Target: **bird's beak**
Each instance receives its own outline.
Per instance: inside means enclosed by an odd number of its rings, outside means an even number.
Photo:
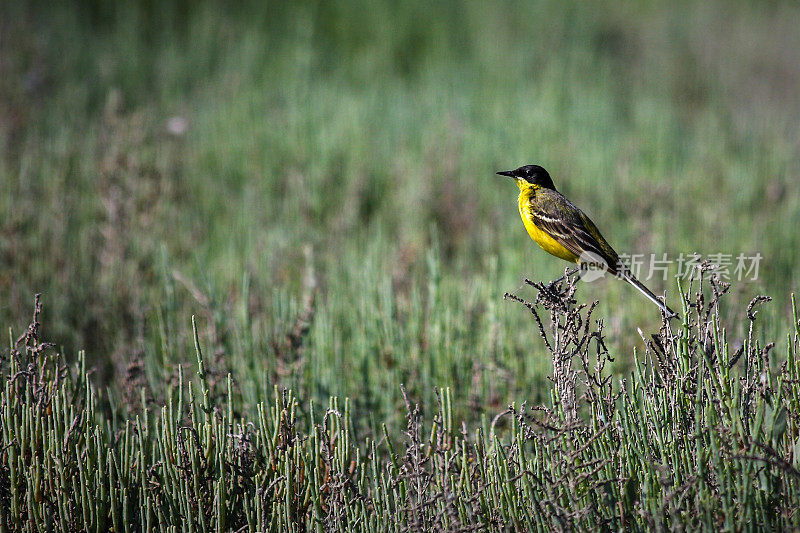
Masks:
[[[496,173],[498,175],[515,178],[513,171],[500,171]]]

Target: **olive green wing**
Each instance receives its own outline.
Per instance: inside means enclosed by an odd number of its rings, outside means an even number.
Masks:
[[[591,254],[603,260],[606,265],[600,265],[615,275],[620,262],[617,254],[604,238],[595,225],[580,209],[558,192],[554,191],[544,191],[538,193],[531,203],[531,215],[534,223],[572,253],[579,257]]]
[[[588,252],[602,259],[605,264],[596,264],[614,275],[619,275],[660,308],[669,319],[679,316],[644,285],[626,268],[620,264],[618,255],[603,237],[593,222],[576,206],[556,191],[548,191],[544,194],[537,194],[537,198],[531,201],[530,210],[533,221],[537,227],[546,232],[554,239],[571,252],[579,257]]]

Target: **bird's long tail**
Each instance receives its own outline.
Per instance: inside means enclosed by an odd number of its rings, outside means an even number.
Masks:
[[[673,311],[643,284],[629,272],[623,272],[621,277],[641,292],[646,297],[655,304],[666,314],[667,318],[677,318],[678,314]]]

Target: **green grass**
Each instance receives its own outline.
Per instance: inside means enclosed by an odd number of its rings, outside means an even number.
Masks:
[[[760,279],[735,283],[721,313],[730,339],[747,336],[746,304],[757,293],[771,294],[776,301],[762,313],[761,340],[778,338],[793,328],[788,295],[800,289],[800,188],[797,150],[800,132],[797,7],[792,4],[701,3],[591,7],[576,3],[331,2],[279,5],[252,2],[192,4],[4,3],[0,9],[0,322],[18,331],[26,324],[33,293],[43,292],[45,334],[70,361],[82,349],[106,414],[138,413],[141,386],[156,408],[165,403],[181,369],[195,361],[190,317],[196,315],[214,400],[224,401],[229,373],[237,414],[254,421],[260,401],[272,402],[274,387],[290,387],[300,410],[347,397],[353,428],[361,438],[381,439],[383,423],[395,439],[406,424],[401,382],[427,416],[437,410],[436,389],[450,387],[452,416],[474,428],[514,403],[540,404],[550,399],[552,360],[524,309],[501,299],[528,279],[549,280],[560,276],[565,265],[540,251],[525,234],[516,211],[516,188],[493,173],[533,161],[549,169],[558,187],[589,214],[620,253],[762,253]],[[657,330],[658,312],[630,287],[612,280],[585,285],[578,294],[583,302],[598,299],[616,376],[627,376],[634,367],[631,353],[644,348],[637,329]],[[678,302],[675,281],[650,280],[647,284]],[[170,134],[167,124],[175,116],[187,121],[184,134]],[[533,298],[529,286],[517,294]]]
[[[511,405],[471,428],[457,422],[451,388],[433,390],[437,406],[425,415],[402,387],[407,428],[399,436],[382,423],[379,435],[364,435],[355,421],[352,402],[331,397],[326,404],[300,402],[290,390],[275,390],[272,398],[257,403],[250,418],[239,413],[241,403],[230,374],[221,384],[212,373],[193,319],[196,366],[162,389],[167,393],[160,407],[152,406],[147,387],[139,388],[141,412],[133,418],[120,417],[113,397],[106,407],[87,370],[83,353],[71,367],[41,339],[40,301],[26,333],[11,342],[0,399],[2,410],[2,462],[0,468],[0,527],[31,530],[144,531],[181,529],[188,531],[366,531],[620,529],[786,530],[798,527],[800,492],[797,410],[800,400],[800,321],[792,299],[795,327],[777,356],[753,334],[766,297],[748,304],[749,334],[735,351],[721,325],[719,299],[725,293],[716,288],[682,298],[684,319],[652,336],[627,380],[614,380],[601,322],[594,323],[594,306],[576,305],[576,284],[559,297],[544,292],[530,305],[553,360],[554,390],[546,401],[533,407]]]

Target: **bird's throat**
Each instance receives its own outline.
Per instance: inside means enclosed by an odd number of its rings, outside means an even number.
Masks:
[[[516,182],[518,187],[520,191],[520,199],[524,194],[528,198],[534,195],[536,190],[537,190],[541,187],[539,185],[535,185],[519,178]]]
[[[537,192],[540,188],[539,186],[530,184],[524,181],[520,180],[517,184],[520,191],[518,198],[519,205],[523,205],[523,203],[526,203],[535,197]]]

